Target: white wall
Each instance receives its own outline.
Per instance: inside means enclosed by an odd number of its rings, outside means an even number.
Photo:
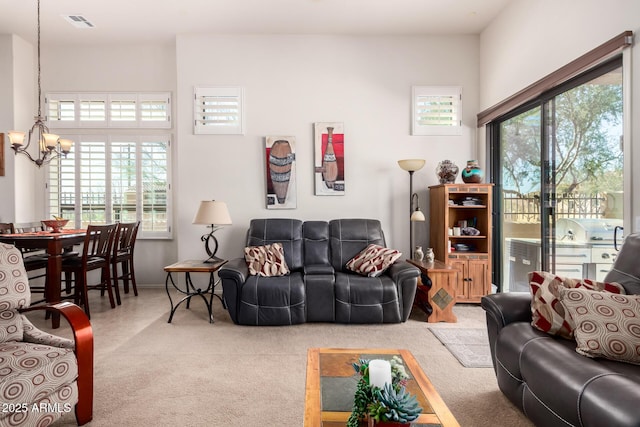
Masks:
[[[31,218],[22,219],[27,211],[30,215],[38,209],[38,200],[33,189],[41,184],[36,181],[37,173],[33,169],[32,163],[24,156],[16,156],[10,147],[7,131],[18,129],[28,130],[33,123],[33,118],[37,110],[35,104],[34,78],[35,74],[34,59],[34,50],[31,45],[19,37],[12,35],[0,35],[0,57],[3,61],[4,66],[0,67],[0,98],[4,101],[0,106],[0,128],[5,135],[4,149],[5,163],[5,176],[0,178],[0,191],[3,201],[0,207],[0,221],[5,222],[30,221]]]
[[[305,220],[356,217],[376,218],[381,220],[389,244],[409,254],[409,175],[398,167],[397,160],[405,158],[425,158],[426,166],[414,174],[414,190],[419,193],[422,209],[428,211],[427,186],[436,184],[435,169],[438,161],[448,158],[461,165],[474,156],[475,115],[478,107],[478,37],[359,37],[337,36],[214,36],[184,35],[177,38],[178,137],[176,143],[177,171],[174,189],[179,259],[202,258],[204,253],[199,237],[207,228],[190,224],[201,199],[214,199],[227,201],[234,225],[219,231],[220,255],[227,258],[240,256],[249,219],[264,217],[291,217]],[[464,132],[463,136],[429,137],[410,136],[411,85],[462,85],[464,101]],[[244,136],[194,135],[192,129],[193,87],[208,86],[243,86],[246,92],[247,130]],[[265,177],[264,138],[268,135],[291,135],[296,136],[297,210],[266,210],[265,205]],[[346,194],[342,196],[314,196],[313,122],[335,121],[344,122]],[[421,232],[415,243],[427,246],[426,224],[420,224]]]
[[[606,2],[598,0],[515,0],[482,32],[480,39],[480,85],[481,91],[480,110],[487,108],[531,84],[596,47],[627,30],[635,31],[637,41],[640,28],[640,3],[636,0],[610,0]],[[625,153],[629,164],[637,164],[640,160],[640,123],[637,119],[637,112],[640,107],[640,86],[638,82],[640,66],[640,49],[637,42],[626,52],[630,54],[631,88],[631,108],[626,117],[630,119],[630,135],[625,135],[630,141],[630,152]],[[631,216],[634,230],[638,231],[636,216],[640,215],[640,197],[632,197],[634,188],[640,188],[640,176],[629,168],[624,171],[630,178],[632,184],[625,195],[631,198]]]
[[[4,150],[5,164],[5,176],[0,178],[0,197],[3,201],[0,205],[0,222],[9,222],[13,221],[14,209],[14,178],[13,153],[9,146],[7,132],[14,127],[13,94],[13,45],[12,40],[13,36],[9,35],[0,35],[0,58],[5,65],[0,68],[0,99],[4,101],[0,103],[0,126],[1,132],[5,134]]]
[[[421,208],[428,213],[427,186],[436,184],[435,167],[440,160],[450,159],[462,167],[469,158],[475,158],[475,115],[478,110],[479,40],[477,36],[439,37],[245,36],[208,36],[184,35],[177,38],[175,47],[162,45],[126,46],[43,46],[42,91],[171,91],[174,96],[173,192],[175,211],[173,241],[140,240],[136,255],[136,273],[140,284],[159,284],[165,282],[162,267],[181,259],[202,259],[205,255],[200,236],[208,229],[190,224],[200,200],[214,198],[228,202],[234,224],[217,233],[223,258],[240,256],[249,219],[259,217],[294,217],[302,219],[328,219],[342,217],[367,217],[381,219],[389,244],[409,254],[408,174],[398,167],[397,160],[405,158],[425,158],[426,166],[414,175],[414,191],[419,192]],[[240,85],[246,89],[247,131],[244,136],[214,136],[192,135],[193,89],[195,85]],[[411,85],[459,85],[463,87],[463,135],[451,137],[410,136]],[[346,195],[341,197],[315,196],[313,186],[313,123],[320,121],[344,121],[346,137]],[[296,137],[298,209],[273,212],[265,209],[264,137],[268,135],[292,135]],[[427,245],[427,224],[417,224],[415,244]],[[43,193],[34,195],[36,200],[45,200]]]

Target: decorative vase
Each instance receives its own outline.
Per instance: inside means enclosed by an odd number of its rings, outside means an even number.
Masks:
[[[433,248],[426,248],[425,255],[425,261],[429,262],[433,262],[435,258],[433,250]]]
[[[335,153],[333,145],[333,127],[327,127],[328,136],[327,137],[327,143],[323,157],[322,168],[323,171],[322,174],[323,179],[328,189],[333,189],[338,173],[338,167]]]
[[[424,258],[424,253],[421,246],[416,246],[414,251],[413,258],[414,260],[418,261],[422,261]]]
[[[439,162],[436,169],[436,173],[439,180],[440,184],[449,184],[454,183],[459,171],[459,167],[449,160],[444,160]]]
[[[411,423],[406,423],[390,421],[376,421],[375,423],[374,421],[374,426],[379,427],[407,427],[411,426]]]
[[[462,170],[461,175],[462,180],[466,183],[481,183],[483,178],[483,171],[479,166],[477,160],[468,160],[466,168]]]

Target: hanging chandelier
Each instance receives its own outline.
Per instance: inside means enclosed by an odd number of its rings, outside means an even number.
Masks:
[[[12,148],[16,154],[21,153],[25,155],[39,167],[58,157],[65,156],[70,152],[73,142],[68,139],[62,139],[57,135],[50,133],[49,129],[45,124],[46,120],[46,116],[42,117],[41,102],[42,98],[41,83],[41,64],[40,21],[40,0],[37,0],[37,69],[38,99],[38,114],[34,117],[35,122],[28,133],[28,138],[25,145],[25,139],[26,133],[19,131],[12,131],[8,132],[9,140]],[[36,140],[38,147],[37,157],[33,156],[29,151],[30,144],[36,144]]]

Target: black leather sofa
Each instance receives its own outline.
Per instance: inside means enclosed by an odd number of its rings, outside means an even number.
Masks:
[[[576,342],[549,335],[531,326],[531,296],[525,293],[501,293],[483,297],[481,304],[485,311],[493,364],[500,390],[537,426],[640,427],[640,366],[601,358],[592,359],[576,353]],[[606,282],[617,282],[622,284],[628,294],[640,294],[640,234],[632,234],[627,237],[612,269],[605,278]]]
[[[380,277],[365,277],[345,269],[345,264],[371,243],[385,246],[385,238],[379,221],[368,219],[338,219],[330,221],[305,221],[279,218],[275,219],[252,219],[247,233],[246,246],[260,246],[279,242],[283,245],[285,259],[291,273],[285,276],[265,277],[250,275],[244,257],[231,260],[219,270],[226,307],[234,323],[246,325],[287,325],[308,322],[368,323],[396,323],[406,321],[410,313],[415,295],[419,270],[405,261],[397,261]]]

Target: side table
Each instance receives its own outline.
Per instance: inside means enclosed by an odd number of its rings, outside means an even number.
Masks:
[[[430,323],[436,323],[441,321],[455,323],[457,319],[452,310],[456,300],[456,283],[458,271],[457,269],[438,260],[430,262],[407,259],[407,262],[419,268],[421,272],[420,280],[417,289],[414,304],[427,314],[427,321]]]
[[[228,261],[224,260],[212,263],[206,263],[201,260],[189,260],[178,262],[163,268],[168,273],[165,282],[166,291],[171,304],[171,310],[168,322],[170,324],[177,308],[184,302],[187,301],[187,308],[189,308],[191,298],[194,296],[200,296],[204,301],[208,311],[210,323],[214,323],[212,305],[214,294],[224,304],[223,297],[214,293],[214,289],[219,282],[215,280],[214,273]],[[203,290],[195,287],[191,279],[191,273],[209,273],[209,280],[207,288]],[[183,289],[176,285],[171,273],[185,273],[185,288]],[[180,293],[184,296],[178,303],[174,305],[169,288],[169,283]],[[211,294],[207,302],[206,294]]]

